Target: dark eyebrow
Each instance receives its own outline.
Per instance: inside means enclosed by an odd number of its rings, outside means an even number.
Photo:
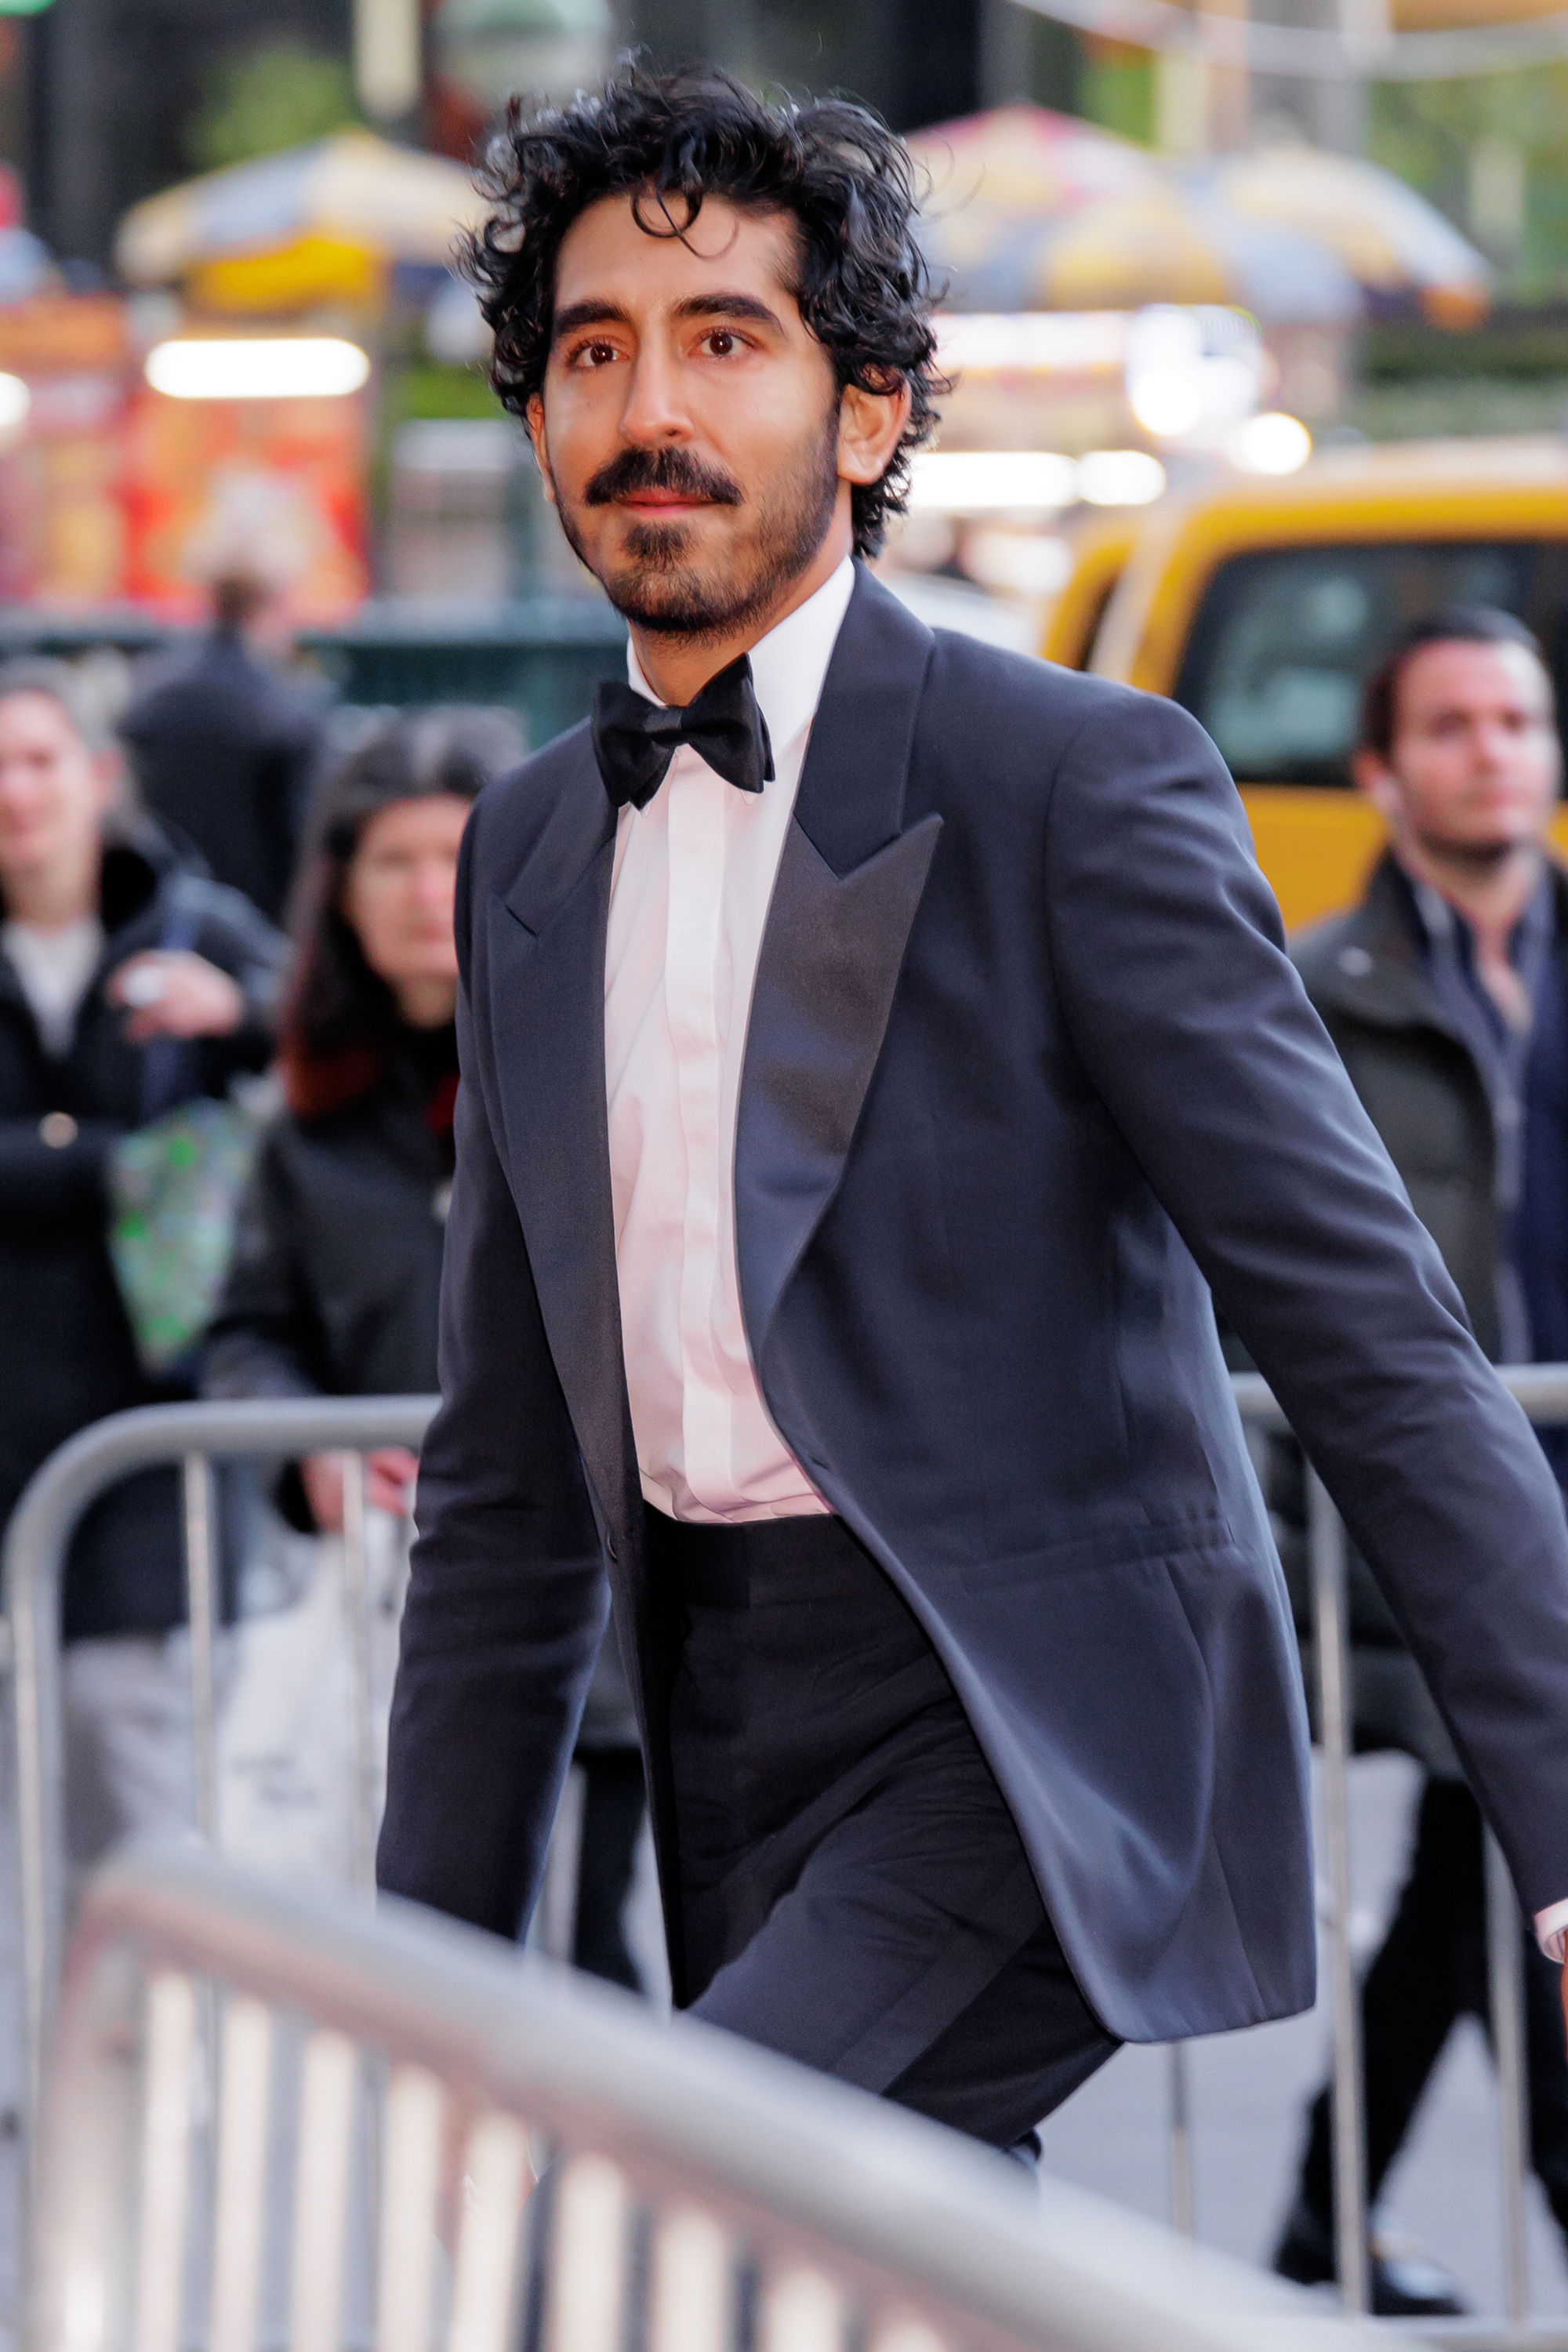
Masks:
[[[775,312],[758,299],[738,292],[722,292],[691,297],[677,305],[675,314],[679,319],[695,320],[702,318],[723,317],[745,320],[783,331],[783,322]]]
[[[783,323],[777,314],[759,299],[736,291],[691,296],[675,307],[675,316],[683,322],[710,318],[742,319],[783,332]],[[556,314],[552,328],[552,343],[584,329],[608,324],[632,325],[629,315],[622,307],[605,299],[587,299],[568,306]]]
[[[609,323],[631,324],[628,314],[618,306],[606,300],[585,299],[567,307],[557,313],[552,323],[552,341],[586,327]]]

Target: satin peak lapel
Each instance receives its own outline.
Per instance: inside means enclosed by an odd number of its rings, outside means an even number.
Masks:
[[[505,895],[493,895],[489,905],[490,1018],[510,1181],[525,1238],[550,1348],[589,1478],[621,1559],[626,1559],[634,1520],[635,1460],[624,1372],[608,1149],[604,1046],[605,946],[614,851],[614,823],[584,730],[584,776],[572,780],[540,839]]]
[[[754,1363],[759,1362],[783,1292],[837,1190],[881,1046],[910,929],[919,907],[942,820],[933,814],[903,830],[903,802],[919,701],[932,647],[931,633],[870,576],[861,571],[827,673],[769,913],[752,999],[738,1118],[735,1178],[737,1250],[743,1311]]]

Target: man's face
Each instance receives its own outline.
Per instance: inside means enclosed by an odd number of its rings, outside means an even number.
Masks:
[[[1438,856],[1492,859],[1544,838],[1557,796],[1562,765],[1550,682],[1540,663],[1523,645],[1437,642],[1418,650],[1403,667],[1395,699],[1394,737],[1386,761],[1364,751],[1357,759],[1357,780],[1398,830]]]
[[[94,855],[113,789],[112,765],[84,745],[66,710],[47,693],[21,692],[0,698],[0,894],[9,885],[45,879],[57,871],[74,877]]]
[[[541,465],[572,546],[623,613],[647,630],[695,637],[718,636],[759,614],[809,565],[840,507],[848,513],[849,482],[839,478],[839,395],[828,353],[805,327],[793,291],[795,227],[787,216],[747,213],[710,198],[686,237],[649,234],[637,225],[630,195],[601,199],[575,220],[563,242],[556,272],[554,331],[542,397],[531,403],[530,423]],[[658,228],[666,226],[656,197],[643,196],[641,212]]]

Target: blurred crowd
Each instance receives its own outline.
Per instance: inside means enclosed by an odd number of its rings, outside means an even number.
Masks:
[[[349,750],[324,703],[258,650],[263,592],[238,576],[216,584],[211,631],[192,648],[162,659],[113,713],[90,669],[40,659],[0,666],[0,1522],[52,1450],[105,1413],[180,1399],[424,1394],[437,1387],[437,1314],[458,1077],[453,909],[459,843],[474,795],[524,750],[518,721],[506,710],[429,707],[361,719]],[[344,1463],[324,1452],[258,1474],[220,1469],[219,1817],[226,1847],[270,1869],[347,1875],[352,1814],[348,1635],[342,1601]],[[68,1841],[81,1869],[132,1832],[184,1827],[192,1814],[191,1682],[177,1470],[126,1478],[86,1513],[68,1556],[63,1613]],[[584,1788],[573,1956],[581,1966],[636,1987],[624,1922],[645,1807],[635,1725],[611,1640],[595,1682],[577,1755]],[[393,1446],[366,1463],[374,1710],[385,1728],[410,1528],[415,1456]]]

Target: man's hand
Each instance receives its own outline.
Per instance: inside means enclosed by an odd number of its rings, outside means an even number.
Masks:
[[[402,1517],[408,1516],[418,1465],[416,1454],[405,1447],[393,1446],[372,1452],[365,1459],[365,1497],[367,1506]],[[300,1465],[301,1482],[318,1528],[324,1533],[342,1531],[345,1456],[341,1453],[325,1453],[307,1457]]]
[[[245,999],[237,983],[227,974],[192,950],[155,950],[134,956],[118,969],[108,984],[110,1000],[132,1011],[125,1033],[129,1042],[141,1044],[161,1035],[185,1039],[229,1034],[238,1027],[245,1014]]]

